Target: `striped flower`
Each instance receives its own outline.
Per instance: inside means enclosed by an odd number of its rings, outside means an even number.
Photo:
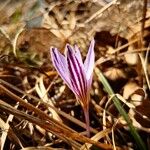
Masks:
[[[83,63],[81,55],[79,48],[75,45],[76,46],[72,47],[68,44],[66,46],[66,51],[65,56],[61,54],[57,48],[51,48],[51,56],[53,64],[56,69],[58,73],[67,85],[72,91],[75,94],[76,98],[80,103],[82,107],[84,112],[87,129],[87,133],[89,137],[90,136],[89,121],[89,108],[90,92],[93,74],[94,64],[95,60],[94,47],[95,42],[96,41],[92,40],[89,48],[88,53],[84,62],[85,63]]]

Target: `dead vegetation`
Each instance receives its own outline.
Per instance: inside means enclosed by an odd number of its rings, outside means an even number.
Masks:
[[[143,141],[146,149],[150,149],[150,82],[149,78],[150,74],[149,44],[150,30],[150,2],[146,0],[124,0],[75,0],[21,0],[23,1],[12,0],[0,1],[0,101],[0,146],[1,150],[34,150],[38,149],[45,150],[68,150],[72,149],[76,150],[119,149],[125,150],[132,149],[136,150],[140,149],[131,134],[128,124],[116,108],[113,101],[113,97],[117,97],[131,120],[134,127]],[[59,77],[52,64],[49,52],[51,46],[56,47],[63,53],[65,48],[66,43],[77,44],[81,49],[81,53],[85,59],[88,45],[93,36],[96,42],[95,49],[96,61],[91,93],[90,112],[91,138],[86,137],[84,115],[80,105],[76,100],[74,95]],[[99,77],[99,69],[104,74],[115,94],[109,95],[103,85]]]

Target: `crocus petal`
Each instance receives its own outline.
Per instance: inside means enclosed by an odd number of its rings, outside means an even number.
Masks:
[[[87,93],[90,93],[91,87],[93,76],[94,75],[91,75],[89,80],[87,80]]]
[[[83,65],[83,63],[80,50],[76,44],[74,47],[75,51],[75,55],[81,65]]]
[[[85,70],[86,74],[87,80],[89,80],[93,72],[95,59],[94,49],[94,45],[95,43],[94,38],[91,42],[88,52],[88,53],[85,60],[84,65]]]
[[[59,52],[57,48],[51,48],[51,49],[50,51],[53,64],[56,69],[58,73],[68,86],[70,88],[72,88],[70,80],[69,75],[67,64],[67,61],[65,57]]]
[[[85,93],[87,88],[86,85],[87,87],[86,82],[86,78],[84,70],[81,65],[72,48],[68,45],[67,47],[68,49],[67,53],[68,69],[70,74],[70,78],[72,83],[75,94],[79,95],[81,97],[85,97]]]

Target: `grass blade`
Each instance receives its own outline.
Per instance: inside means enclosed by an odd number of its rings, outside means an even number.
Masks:
[[[121,105],[120,101],[119,100],[116,96],[114,96],[112,99],[116,108],[118,109],[119,113],[123,116],[129,127],[132,135],[137,144],[139,148],[139,149],[144,150],[146,150],[146,147],[143,141],[136,130],[132,124],[132,123],[128,115],[124,109]],[[113,90],[109,84],[107,80],[102,73],[97,67],[95,70],[95,72],[98,77],[98,78],[101,82],[105,88],[105,89],[110,96],[113,95],[115,95],[114,91]]]

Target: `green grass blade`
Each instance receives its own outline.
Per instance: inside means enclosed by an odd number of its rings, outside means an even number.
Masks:
[[[124,109],[121,105],[121,104],[118,98],[116,97],[118,96],[114,96],[112,99],[116,108],[118,109],[119,113],[123,116],[129,127],[132,135],[137,144],[139,148],[139,149],[144,150],[146,150],[146,147],[143,141],[136,130],[132,124],[132,123],[128,115]],[[98,77],[98,78],[101,82],[105,88],[105,89],[110,96],[112,95],[116,95],[115,94],[108,82],[102,73],[97,67],[95,70],[95,71]]]

